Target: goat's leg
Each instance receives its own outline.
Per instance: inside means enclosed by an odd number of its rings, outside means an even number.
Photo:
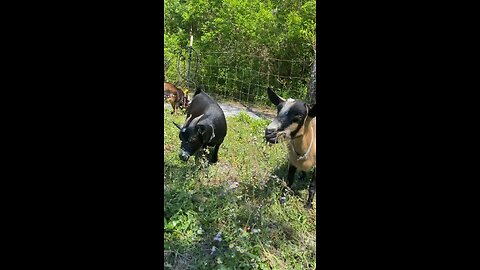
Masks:
[[[211,156],[210,163],[216,163],[218,160],[218,151],[221,144],[217,144],[219,145],[215,145]]]
[[[292,187],[295,173],[296,171],[296,167],[292,166],[294,165],[289,164],[288,168],[287,179],[287,185],[290,189]]]
[[[171,114],[175,114],[176,110],[176,106],[175,101],[171,101],[170,103],[172,107],[173,111],[172,110]]]
[[[180,111],[180,114],[182,109],[181,105],[181,101],[177,101],[176,104],[176,109],[177,107]]]
[[[307,204],[304,206],[308,209],[310,209],[312,208],[312,204],[313,198],[315,194],[316,190],[316,170],[315,168],[313,174],[309,188],[308,198],[307,200]]]
[[[284,188],[280,202],[282,204],[284,204],[286,200],[286,196],[288,189],[292,187],[295,173],[297,168],[290,164],[288,165],[287,182],[287,187],[289,188]]]
[[[300,173],[299,180],[303,182],[304,181],[306,180],[307,173],[305,171],[301,171]]]

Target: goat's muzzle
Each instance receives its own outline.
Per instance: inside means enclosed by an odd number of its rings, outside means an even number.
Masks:
[[[184,161],[184,162],[188,161],[188,160],[190,156],[190,154],[182,149],[181,148],[179,155],[180,160]]]
[[[272,144],[274,144],[278,143],[278,140],[282,133],[278,133],[277,130],[275,130],[265,129],[265,137],[266,141]]]

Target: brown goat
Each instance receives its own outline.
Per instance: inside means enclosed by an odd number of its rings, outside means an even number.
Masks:
[[[288,153],[288,163],[287,184],[289,188],[292,186],[295,173],[297,169],[305,173],[313,169],[313,178],[311,179],[306,207],[311,208],[314,195],[316,191],[316,105],[310,108],[302,101],[290,99],[286,100],[280,97],[269,88],[267,90],[270,101],[277,106],[277,115],[265,130],[265,138],[270,143],[277,143],[279,138],[285,138],[289,140]],[[286,196],[286,190],[284,190],[281,200],[283,204]]]
[[[189,100],[188,99],[188,95],[184,93],[181,89],[170,83],[166,82],[164,82],[164,99],[168,101],[171,105],[173,109],[172,114],[176,113],[176,109],[178,108],[183,109],[188,107]]]

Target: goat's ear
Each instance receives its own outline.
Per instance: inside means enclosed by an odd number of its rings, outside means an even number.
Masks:
[[[267,89],[267,93],[270,101],[276,106],[280,103],[285,101],[285,99],[284,99],[279,96],[269,87]]]
[[[197,126],[197,130],[200,135],[201,135],[203,143],[207,143],[209,142],[215,137],[213,129],[214,128],[210,125],[202,124],[198,124]]]
[[[203,90],[204,89],[203,85],[200,85],[196,87],[196,92],[195,90],[194,96],[200,94]]]
[[[314,116],[315,118],[317,113],[316,104],[313,104],[315,105],[309,107],[308,114],[308,116],[313,118]]]

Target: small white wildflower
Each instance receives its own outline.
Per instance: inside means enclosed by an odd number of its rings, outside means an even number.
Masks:
[[[252,230],[254,234],[255,232],[255,234],[260,232],[262,230],[258,229],[254,229]]]
[[[210,255],[211,255],[216,251],[216,247],[214,246],[212,246]]]
[[[216,236],[215,236],[213,240],[216,241],[217,241],[221,242],[222,240],[221,236],[221,232],[218,232]]]

